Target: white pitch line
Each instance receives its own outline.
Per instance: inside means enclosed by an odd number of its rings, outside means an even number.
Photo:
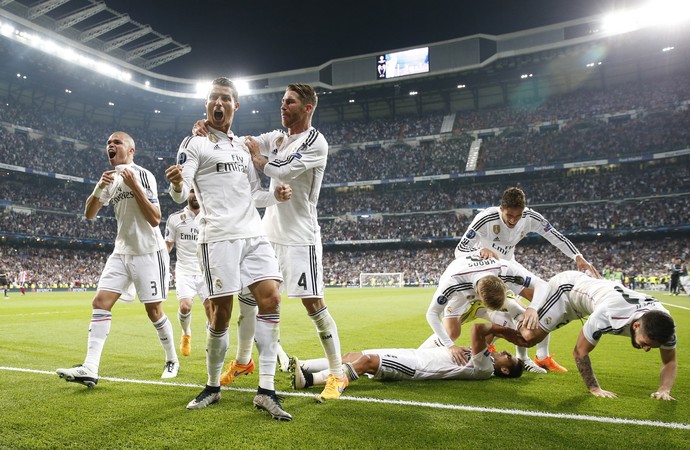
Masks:
[[[690,310],[690,308],[683,306],[673,304],[664,302],[662,302],[662,305],[671,306],[677,308],[686,310]]]
[[[594,422],[641,426],[687,430],[690,430],[690,423],[667,422],[586,415],[512,409],[505,409],[462,405],[387,399],[381,399],[366,397],[356,397],[345,395],[340,397],[340,401],[349,401],[430,408],[452,410],[488,413],[547,418],[551,419],[589,421]],[[99,380],[105,380],[114,382],[157,385],[180,387],[203,388],[204,386],[198,384],[167,382],[152,380],[141,380],[105,377],[100,377]],[[0,366],[0,370],[44,374],[54,376],[56,372]],[[279,395],[295,397],[306,397],[315,398],[314,394],[289,391],[279,391]],[[244,388],[222,387],[223,390],[243,392],[256,392],[251,388]]]

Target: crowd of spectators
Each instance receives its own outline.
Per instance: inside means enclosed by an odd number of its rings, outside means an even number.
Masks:
[[[340,150],[331,152],[325,182],[329,183],[444,174],[465,172],[468,151],[475,132],[484,129],[500,129],[501,133],[485,139],[480,152],[479,169],[486,169],[637,155],[652,151],[675,150],[690,147],[690,113],[686,110],[690,96],[690,75],[641,84],[622,85],[594,95],[590,92],[577,92],[520,104],[458,113],[455,132],[438,137],[444,115],[436,113],[425,116],[315,124],[334,146],[345,144]],[[30,139],[26,133],[11,133],[0,126],[0,162],[13,165],[97,180],[102,171],[109,168],[102,146],[110,132],[103,125],[28,109],[19,105],[1,104],[0,122],[33,129],[44,134],[42,138]],[[151,170],[162,183],[164,168],[172,163],[172,156],[188,131],[178,132],[133,128],[127,130],[134,138],[139,150],[136,161]],[[604,115],[614,115],[633,111],[627,120],[602,121]],[[538,123],[555,123],[559,126],[552,131],[538,131]],[[429,137],[417,143],[405,143],[402,138]]]

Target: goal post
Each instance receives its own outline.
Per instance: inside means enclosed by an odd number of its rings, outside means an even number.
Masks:
[[[385,273],[369,273],[361,272],[359,279],[359,288],[368,287],[404,287],[404,283],[403,272]]]

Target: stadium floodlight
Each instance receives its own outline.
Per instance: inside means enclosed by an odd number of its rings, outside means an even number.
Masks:
[[[233,80],[233,82],[237,90],[238,97],[239,96],[247,95],[251,93],[251,89],[248,81],[243,79],[235,79],[237,80]]]
[[[605,16],[602,22],[602,29],[605,33],[613,35],[625,33],[652,26],[662,26],[667,27],[677,25],[690,20],[690,3],[685,0],[655,0],[649,2],[641,8],[629,10],[616,11]]]
[[[207,80],[201,80],[203,81],[198,81],[196,84],[196,93],[199,98],[206,98],[207,95],[209,91],[211,83],[211,81]]]
[[[16,31],[14,27],[10,24],[2,23],[0,26],[0,34],[4,35],[4,36],[8,37],[12,36],[15,32]]]

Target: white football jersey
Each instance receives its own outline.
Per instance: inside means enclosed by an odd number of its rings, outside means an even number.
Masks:
[[[275,189],[278,185],[288,183],[292,189],[292,197],[290,201],[278,203],[267,208],[263,219],[269,241],[285,245],[314,245],[320,241],[315,237],[321,234],[317,218],[317,204],[327,162],[328,146],[326,139],[315,128],[311,127],[304,132],[290,136],[280,129],[257,136],[261,153],[269,159],[263,171],[271,180],[271,188]]]
[[[268,206],[277,202],[273,194],[262,190],[261,183],[242,138],[236,137],[231,131],[227,134],[209,127],[209,137],[188,137],[183,140],[177,153],[177,161],[183,168],[183,192],[175,192],[171,185],[170,192],[172,199],[179,203],[186,200],[190,190],[194,188],[201,210],[199,242],[204,243],[264,236],[260,215],[255,207]]]
[[[166,248],[160,229],[151,225],[144,216],[137,202],[131,189],[125,184],[121,175],[118,171],[114,177],[114,181],[103,189],[98,200],[105,205],[112,204],[117,221],[117,235],[115,239],[114,253],[132,255],[144,255]],[[159,203],[157,195],[157,184],[155,178],[151,172],[140,166],[132,164],[118,166],[118,170],[128,170],[134,172],[137,184],[141,186],[148,200],[159,208]]]
[[[529,208],[524,209],[521,220],[511,229],[503,221],[499,207],[490,207],[478,213],[472,221],[469,227],[460,240],[455,251],[456,259],[461,254],[481,248],[488,248],[495,252],[502,259],[514,259],[514,250],[516,245],[526,236],[530,233],[537,233],[545,238],[567,256],[573,259],[580,253],[573,243],[559,232],[539,213]]]
[[[494,361],[487,349],[473,356],[468,349],[465,353],[468,363],[460,366],[455,362],[447,349],[442,347],[431,347],[433,348],[411,349],[397,348],[364,350],[363,354],[375,354],[379,356],[380,364],[373,378],[380,380],[407,380],[454,379],[477,380],[490,378],[494,370]]]
[[[553,277],[549,282],[550,293],[542,304],[533,302],[531,306],[537,308],[541,327],[549,332],[572,321],[587,318],[582,329],[584,336],[592,345],[596,345],[603,334],[631,336],[631,324],[649,310],[657,310],[669,313],[657,299],[644,293],[631,290],[614,281],[602,279],[596,279],[577,271],[565,271]],[[665,349],[675,348],[676,336],[660,347]]]
[[[589,300],[593,302],[594,309],[590,314],[582,329],[584,336],[592,345],[596,345],[603,334],[609,334],[631,336],[631,324],[645,313],[652,310],[657,310],[670,314],[657,299],[644,293],[631,290],[615,282],[609,280],[586,277],[575,283],[570,294],[571,301],[582,304]],[[676,336],[674,335],[671,340],[663,344],[660,348],[665,349],[676,348]]]
[[[460,258],[453,260],[441,276],[438,287],[435,292],[426,314],[427,321],[446,348],[454,344],[443,327],[441,315],[446,305],[452,305],[452,309],[459,311],[464,310],[467,304],[480,299],[475,290],[476,284],[480,279],[488,275],[496,275],[506,283],[507,288],[519,295],[526,288],[534,288],[533,300],[543,302],[548,293],[548,284],[513,260],[498,260],[493,258],[483,259],[479,256],[479,252],[463,253]]]
[[[176,248],[177,261],[175,270],[176,274],[191,275],[200,275],[201,271],[197,255],[197,248],[199,232],[199,225],[197,221],[197,215],[187,207],[170,215],[166,224],[165,241],[173,243]]]

